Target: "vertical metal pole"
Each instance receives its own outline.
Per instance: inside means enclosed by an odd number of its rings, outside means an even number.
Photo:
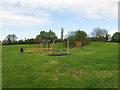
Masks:
[[[48,48],[50,48],[50,42],[48,42]]]
[[[45,41],[44,43],[44,49],[45,47]]]
[[[67,39],[67,44],[68,50],[68,54],[70,54],[70,52],[69,41]]]

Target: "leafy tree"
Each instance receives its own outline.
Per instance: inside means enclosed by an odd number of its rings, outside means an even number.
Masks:
[[[47,39],[51,41],[49,42],[53,42],[54,39],[58,39],[57,38],[56,34],[52,31],[50,29],[48,33],[47,31]]]
[[[35,39],[33,38],[29,39],[21,40],[17,41],[17,44],[34,44]]]
[[[9,34],[8,36],[7,34],[6,40],[7,40],[9,45],[15,43],[15,42],[17,39],[16,35],[14,34]]]
[[[117,32],[112,36],[111,41],[115,42],[119,42],[120,44],[120,32]]]
[[[16,41],[17,39],[16,35],[14,34],[11,34],[7,35],[6,39],[8,40],[9,39],[12,41]]]
[[[8,45],[8,40],[3,40],[2,43],[2,45]]]
[[[99,28],[94,28],[92,34],[91,35],[95,38],[97,39],[95,40],[102,41],[108,41],[108,40],[110,37],[110,35],[109,35],[107,30],[103,29],[102,29],[98,27]]]
[[[75,32],[75,41],[83,41],[84,42],[87,37],[87,34],[83,31],[82,31],[79,30]]]
[[[30,40],[29,38],[29,44],[34,44],[35,39],[31,38]]]
[[[0,39],[0,44],[1,46],[2,42]]]
[[[11,40],[9,36],[8,41],[9,46],[11,44]]]
[[[75,32],[73,31],[69,32],[68,32],[67,36],[66,36],[69,41],[70,41],[70,45],[73,46],[75,43]]]
[[[63,36],[64,30],[65,29],[61,28],[61,39],[63,39]]]
[[[25,37],[25,41],[24,39],[22,43],[25,44],[29,44],[29,39],[26,39]]]
[[[25,44],[23,40],[20,40],[16,43],[21,44]]]
[[[54,39],[57,39],[57,37],[55,33],[51,30],[48,31],[50,32],[41,31],[39,35],[38,34],[36,38],[41,38],[42,40],[49,41],[50,39],[50,42],[53,42]]]
[[[45,31],[41,31],[39,35],[37,35],[37,38],[46,39],[47,39],[46,35],[47,37],[47,33]]]
[[[68,33],[67,38],[69,39],[71,47],[75,44],[76,41],[82,41],[82,44],[85,45],[89,43],[89,40],[87,36],[86,32],[78,30],[77,31],[73,31]]]

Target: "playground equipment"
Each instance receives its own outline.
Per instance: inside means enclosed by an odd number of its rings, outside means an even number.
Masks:
[[[70,48],[74,48],[76,45],[76,48],[80,49],[81,48],[82,50],[82,42],[80,41],[76,41],[75,44]]]
[[[76,46],[76,47],[80,47],[81,45],[81,41],[77,41],[75,42]]]
[[[48,46],[47,48],[50,48],[50,40],[45,39],[43,40],[40,38],[36,38],[35,43],[34,41],[35,48],[46,48],[46,43]]]
[[[56,51],[58,51],[58,53],[61,52],[63,53],[60,55],[68,54],[69,56],[70,52],[70,44],[68,39],[56,39],[53,41],[52,48],[53,49]],[[61,42],[56,43],[56,41],[66,41],[63,43],[62,44],[65,44],[63,45],[64,47],[65,48],[60,47],[60,46],[61,43]],[[59,44],[59,45],[55,45],[55,43],[58,44]],[[54,54],[57,54],[55,51]],[[58,48],[57,46],[58,46],[59,46]],[[65,52],[67,53],[64,53]]]
[[[40,52],[43,53],[41,52],[49,53],[49,55],[55,55],[56,53],[56,56],[61,54],[62,55],[69,55],[70,53],[70,49],[69,40],[67,39],[55,39],[52,44],[52,47],[50,47],[50,41],[48,40],[42,40],[38,38],[35,40],[34,46],[35,44],[35,48],[25,48],[22,52],[32,53],[36,52]],[[66,46],[64,48],[60,47],[56,47],[58,46],[55,44],[59,44],[60,46],[61,42],[59,41],[64,41],[66,42],[62,44],[65,44],[62,46]],[[47,49],[46,47],[47,44]],[[57,42],[58,41],[60,42]]]
[[[30,53],[35,52],[50,52],[52,48],[50,48],[50,40],[43,40],[39,38],[36,38],[35,42],[34,40],[34,48],[26,48],[25,47],[24,52]],[[47,49],[46,47],[47,44]]]
[[[77,48],[81,48],[82,50],[82,42],[80,41],[76,41],[75,44]]]
[[[71,50],[70,49],[70,43],[68,39],[55,39],[52,44],[50,44],[50,40],[43,40],[39,38],[36,38],[35,43],[34,41],[34,46],[36,47],[32,48],[24,48],[26,49],[20,48],[20,52],[33,53],[39,53],[37,52],[42,53],[47,53],[49,57],[50,56],[58,56],[69,55]],[[80,41],[76,41],[73,47],[72,48],[76,46],[76,48],[80,49],[81,48],[82,50],[82,42]]]

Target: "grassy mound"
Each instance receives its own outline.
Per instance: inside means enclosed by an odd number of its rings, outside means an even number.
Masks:
[[[83,47],[83,51],[75,48],[72,49],[72,53],[73,54],[69,55],[54,57],[46,56],[46,53],[20,53],[19,50],[21,47],[26,48],[33,47],[33,45],[15,45],[3,46],[3,88],[117,88],[118,86],[118,45],[117,43],[99,42],[95,42]]]

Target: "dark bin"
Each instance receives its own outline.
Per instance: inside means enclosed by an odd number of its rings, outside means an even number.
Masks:
[[[20,52],[24,52],[23,48],[20,48]]]

